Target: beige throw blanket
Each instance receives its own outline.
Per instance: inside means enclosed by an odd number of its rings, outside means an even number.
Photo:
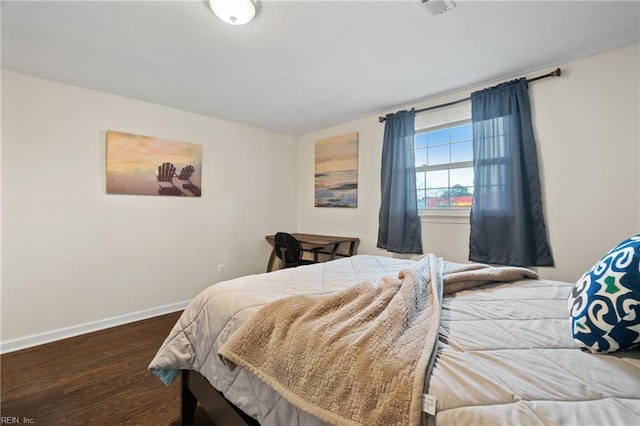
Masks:
[[[217,353],[230,364],[241,366],[263,380],[293,404],[327,422],[338,425],[420,425],[423,387],[431,357],[435,356],[440,317],[440,304],[442,295],[492,281],[509,281],[525,277],[537,278],[537,274],[524,268],[495,268],[478,264],[465,265],[445,262],[429,253],[414,265],[400,272],[397,278],[387,276],[379,282],[362,282],[338,293],[294,296],[276,301],[265,306],[233,335]]]

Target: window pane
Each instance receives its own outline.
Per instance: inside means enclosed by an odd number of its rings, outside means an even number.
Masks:
[[[438,171],[430,171],[426,172],[426,188],[448,188],[449,184],[449,170],[440,170]]]
[[[426,208],[448,208],[449,206],[448,188],[437,188],[437,189],[426,190]]]
[[[422,189],[426,188],[426,179],[425,172],[417,172],[416,175],[416,188],[418,189]]]
[[[458,186],[462,187],[466,187],[473,186],[473,177],[474,179],[473,167],[468,167],[464,168],[458,168],[450,170],[450,183],[451,187]]]
[[[451,182],[451,186],[449,194],[450,196],[450,208],[471,208],[473,197],[473,168],[463,168],[461,169],[452,169],[450,172]]]
[[[423,209],[427,208],[426,193],[424,190],[418,190],[417,195],[417,199],[418,209]]]
[[[434,165],[450,163],[450,147],[447,143],[447,145],[438,146],[426,148],[428,149],[428,160],[427,165]]]
[[[473,139],[472,124],[470,123],[450,128],[451,138],[451,142],[470,141]]]
[[[428,138],[427,133],[420,133],[415,135],[415,139],[414,140],[415,144],[415,148],[417,148],[426,147]]]
[[[468,161],[473,161],[473,146],[471,141],[466,142],[452,143],[451,146],[451,161],[452,163]]]
[[[415,167],[419,167],[427,165],[427,149],[425,148],[415,149]]]
[[[507,184],[510,180],[510,168],[507,164],[501,163],[493,164],[489,163],[487,164],[481,164],[478,170],[479,171],[478,178],[478,185],[487,185],[488,182],[495,184]]]
[[[450,130],[448,129],[444,129],[432,132],[427,132],[428,140],[428,145],[431,146],[445,144],[449,143],[450,134]]]
[[[472,207],[473,197],[472,195],[467,195],[461,196],[451,195],[450,200],[450,208],[455,209],[453,208],[468,209]]]

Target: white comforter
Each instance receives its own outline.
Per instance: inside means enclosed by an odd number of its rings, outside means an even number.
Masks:
[[[631,426],[640,424],[640,350],[604,355],[596,355],[579,351],[572,339],[566,301],[573,284],[546,280],[522,280],[507,284],[489,284],[473,290],[462,291],[444,299],[440,330],[440,346],[437,360],[428,383],[428,393],[438,398],[437,425],[551,425],[574,426]]]
[[[213,386],[224,394],[226,398],[262,424],[275,426],[324,425],[320,420],[299,410],[283,399],[269,387],[254,376],[240,369],[230,370],[217,355],[217,351],[238,328],[263,305],[286,296],[315,292],[340,291],[358,282],[369,280],[376,281],[384,275],[394,275],[414,261],[364,255],[359,255],[329,262],[295,268],[286,269],[263,274],[247,276],[213,285],[197,296],[187,308],[167,338],[150,365],[151,370],[166,383],[170,383],[178,373],[177,369],[188,369],[200,372]]]
[[[539,280],[524,280],[508,284],[494,284],[444,297],[438,354],[431,377],[427,378],[425,391],[437,400],[437,416],[428,416],[427,421],[441,425],[636,425],[640,416],[640,351],[608,355],[586,354],[574,347],[565,303],[571,284]],[[362,255],[330,262],[244,277],[211,286],[196,297],[183,314],[151,363],[150,368],[166,383],[170,383],[181,368],[199,372],[228,399],[264,425],[321,425],[321,421],[295,408],[260,380],[241,369],[228,370],[216,352],[235,330],[265,304],[285,296],[312,292],[337,291],[363,280],[375,281],[387,274],[395,274],[414,261]]]

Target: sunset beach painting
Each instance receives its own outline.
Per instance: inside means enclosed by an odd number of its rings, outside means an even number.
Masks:
[[[162,195],[197,197],[201,197],[202,149],[201,145],[112,131],[107,131],[106,142],[107,149],[106,160],[106,180],[107,194]]]
[[[352,133],[346,135],[315,141],[315,207],[342,207],[353,208],[357,207],[358,151],[358,133]]]

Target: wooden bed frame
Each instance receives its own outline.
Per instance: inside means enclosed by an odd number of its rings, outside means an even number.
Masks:
[[[209,383],[207,379],[198,372],[190,370],[182,370],[181,379],[181,401],[180,406],[181,424],[184,426],[192,424],[197,403],[201,405],[217,426],[259,426],[259,423],[229,401]]]

